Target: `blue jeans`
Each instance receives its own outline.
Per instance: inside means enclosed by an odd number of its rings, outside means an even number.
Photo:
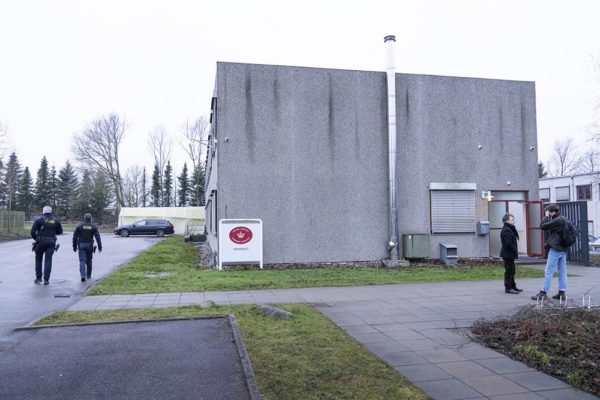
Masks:
[[[551,248],[548,253],[547,263],[545,269],[545,278],[543,287],[542,291],[548,292],[551,286],[551,283],[553,276],[554,271],[558,268],[558,283],[559,291],[566,291],[567,287],[567,251],[558,251]]]

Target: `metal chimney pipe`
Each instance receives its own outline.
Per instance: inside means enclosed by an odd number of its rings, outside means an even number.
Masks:
[[[398,220],[397,213],[398,209],[396,179],[397,150],[396,149],[396,120],[395,57],[395,35],[389,35],[384,37],[384,43],[386,47],[386,63],[387,85],[388,107],[388,154],[389,176],[389,234],[390,238],[387,246],[389,253],[390,260],[399,260],[399,247]]]

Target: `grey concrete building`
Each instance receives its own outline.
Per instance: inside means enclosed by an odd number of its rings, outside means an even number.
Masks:
[[[257,218],[263,221],[264,263],[293,263],[370,261],[388,258],[388,158],[386,73],[374,72],[219,62],[217,67],[206,175],[206,224],[209,242],[214,252],[218,249],[218,220],[225,218]],[[426,245],[425,253],[432,258],[440,258],[440,243],[450,242],[456,245],[459,258],[498,256],[502,214],[509,211],[516,216],[522,253],[541,254],[541,235],[537,228],[541,212],[538,200],[535,86],[533,82],[405,74],[394,75],[396,88],[398,225],[399,236],[413,234]],[[478,234],[477,226],[479,221],[489,221],[490,234]]]

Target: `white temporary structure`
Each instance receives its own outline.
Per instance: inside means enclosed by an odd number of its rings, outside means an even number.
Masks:
[[[204,232],[205,214],[204,207],[125,207],[121,209],[118,220],[119,225],[131,224],[142,219],[154,218],[157,219],[165,219],[171,222],[174,226],[174,233],[180,235],[186,235],[201,234]]]

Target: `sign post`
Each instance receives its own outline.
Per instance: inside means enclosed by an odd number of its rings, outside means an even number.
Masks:
[[[262,220],[258,219],[222,219],[219,221],[218,260],[218,269],[221,271],[224,263],[234,263],[238,264],[249,263],[258,263],[261,269],[263,268],[263,261],[262,224]]]

